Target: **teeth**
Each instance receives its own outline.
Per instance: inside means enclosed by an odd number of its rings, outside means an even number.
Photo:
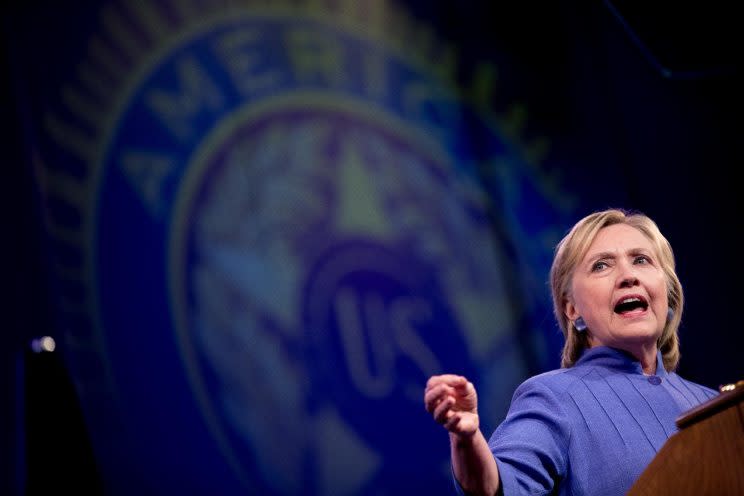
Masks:
[[[632,302],[638,302],[642,301],[638,298],[636,297],[630,297],[632,298],[628,298],[621,300],[620,304],[624,304]]]

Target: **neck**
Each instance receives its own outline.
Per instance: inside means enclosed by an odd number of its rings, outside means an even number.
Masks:
[[[652,348],[645,349],[640,353],[633,353],[636,358],[638,358],[641,364],[643,371],[645,375],[652,375],[656,374],[657,368],[657,349],[655,343]]]
[[[644,375],[655,375],[657,371],[657,353],[658,349],[655,341],[647,345],[645,344],[608,344],[608,345],[624,351],[630,354],[640,362]],[[590,348],[591,347],[604,345],[604,343],[598,343],[591,339],[589,341]]]

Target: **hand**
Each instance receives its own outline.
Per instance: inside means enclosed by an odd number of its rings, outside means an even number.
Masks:
[[[424,397],[425,408],[433,416],[434,420],[441,424],[452,434],[469,437],[473,435],[479,428],[479,417],[477,411],[477,395],[474,385],[462,376],[447,374],[430,377],[427,382]]]

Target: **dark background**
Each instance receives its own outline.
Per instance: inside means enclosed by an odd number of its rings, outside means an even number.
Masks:
[[[551,140],[550,154],[541,165],[582,201],[583,213],[615,205],[641,210],[655,219],[673,246],[687,302],[680,331],[682,357],[678,373],[715,389],[721,384],[744,379],[744,361],[741,357],[741,315],[744,268],[740,239],[742,188],[740,183],[742,114],[741,26],[730,5],[697,3],[684,6],[668,2],[509,2],[409,2],[411,8],[474,59],[485,57],[505,61],[514,71],[499,80],[499,99],[524,102],[530,113],[525,135],[546,136]],[[41,492],[46,484],[95,493],[99,481],[72,384],[61,359],[55,354],[31,354],[28,341],[53,329],[38,200],[24,143],[24,124],[17,102],[18,89],[7,47],[9,22],[18,14],[45,10],[44,1],[4,7],[2,65],[2,209],[4,278],[2,304],[2,429],[0,493],[11,494],[27,479],[29,493]]]
[[[505,46],[504,55],[520,69],[519,75],[500,88],[529,107],[529,130],[547,135],[553,144],[545,166],[563,179],[563,186],[579,197],[586,212],[611,206],[623,206],[643,211],[655,220],[676,251],[677,271],[685,289],[686,307],[680,331],[682,355],[679,373],[713,387],[742,378],[743,363],[737,310],[743,297],[739,236],[742,208],[742,189],[738,174],[742,163],[742,67],[740,23],[730,9],[719,3],[682,5],[670,2],[553,2],[512,2],[496,7],[481,7],[481,14],[470,18],[467,9],[441,10],[436,15],[451,20],[445,25],[455,39],[465,39],[474,51]]]

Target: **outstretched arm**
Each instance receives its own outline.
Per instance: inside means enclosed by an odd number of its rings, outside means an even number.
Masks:
[[[479,417],[477,411],[477,393],[472,383],[462,376],[447,374],[430,377],[427,383],[424,398],[425,408],[437,422],[443,425],[449,432],[453,472],[461,487],[469,494],[494,496],[499,488],[499,474],[495,460],[479,427]]]

